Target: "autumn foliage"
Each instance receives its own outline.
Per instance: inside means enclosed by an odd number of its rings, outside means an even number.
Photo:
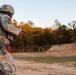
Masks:
[[[76,32],[75,34],[76,30],[76,28],[75,26],[72,30],[72,28],[69,28],[65,25],[61,25],[60,22],[58,26],[57,24],[55,29],[50,27],[51,28],[44,28],[38,27],[34,27],[34,23],[31,21],[29,21],[26,23],[21,22],[19,25],[16,20],[13,20],[12,24],[16,27],[20,27],[24,30],[26,30],[26,33],[23,33],[18,36],[16,36],[14,43],[13,41],[11,45],[15,47],[24,46],[43,46],[57,44],[61,44],[75,42],[76,38]]]

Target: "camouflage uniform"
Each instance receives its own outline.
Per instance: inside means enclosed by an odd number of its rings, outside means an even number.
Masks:
[[[19,35],[19,29],[14,27],[10,24],[12,24],[11,21],[11,17],[10,19],[9,15],[1,13],[3,12],[8,13],[6,12],[10,12],[11,15],[13,15],[14,11],[12,7],[13,6],[7,5],[3,5],[0,10],[1,14],[0,15],[0,54],[1,54],[7,59],[6,63],[2,64],[3,66],[2,71],[4,68],[4,73],[3,71],[4,75],[17,75],[16,71],[16,67],[14,61],[14,60],[10,54],[8,52],[6,48],[6,45],[9,45],[11,40],[12,42],[14,40],[14,36],[17,35]],[[1,68],[0,70],[1,72]]]
[[[19,35],[19,33],[18,29],[12,26],[11,24],[11,20],[8,15],[1,15],[0,18],[1,16],[1,21],[2,25],[1,23],[2,27],[0,27],[0,41],[3,42],[8,45],[10,44],[10,40],[13,41],[14,35]]]

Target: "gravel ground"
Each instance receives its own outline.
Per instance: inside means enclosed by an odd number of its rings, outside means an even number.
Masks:
[[[27,61],[19,60],[15,60],[16,66],[17,66],[18,74],[19,75],[76,75],[76,68],[72,66],[68,66],[66,65],[71,63],[69,63],[65,64],[67,63],[63,64],[59,63],[50,64],[42,63],[37,63],[33,61]]]
[[[75,62],[63,63],[57,63],[51,64],[41,63],[37,63],[33,61],[27,61],[19,60],[15,60],[15,62],[17,66],[18,71],[18,75],[76,75],[76,66],[73,66],[73,63]],[[36,57],[40,56],[38,57],[51,56],[76,56],[76,43],[72,43],[74,44],[70,44],[56,45],[51,47],[48,51],[41,53],[14,53],[13,56],[21,56],[19,57],[23,56],[30,57],[34,57],[38,56]],[[76,65],[76,62],[75,63]]]

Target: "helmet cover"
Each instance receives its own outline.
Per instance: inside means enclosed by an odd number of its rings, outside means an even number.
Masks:
[[[5,4],[6,5],[2,5],[0,9],[0,13],[1,11],[6,12],[7,12],[11,14],[14,14],[14,9],[11,5]]]

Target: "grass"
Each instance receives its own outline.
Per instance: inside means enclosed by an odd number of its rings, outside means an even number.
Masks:
[[[38,62],[43,63],[61,63],[68,62],[72,62],[76,61],[76,56],[63,57],[52,56],[46,57],[28,57],[23,56],[19,57],[14,57],[17,59],[21,59],[25,60]],[[75,65],[76,65],[76,64],[75,63]]]
[[[76,67],[76,63],[74,63],[73,66]]]

